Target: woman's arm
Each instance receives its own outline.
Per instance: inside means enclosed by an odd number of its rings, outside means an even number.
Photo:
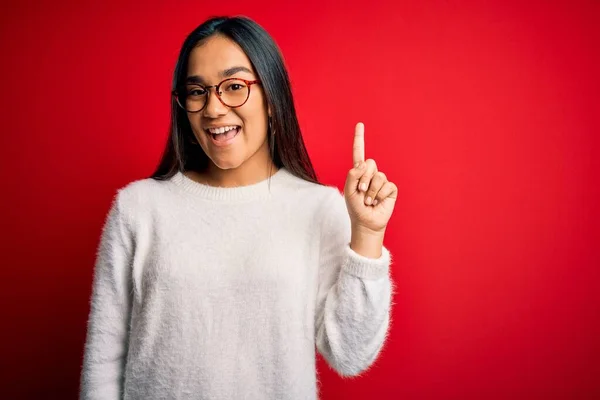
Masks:
[[[131,263],[133,251],[133,242],[131,232],[128,228],[122,213],[119,192],[113,203],[106,220],[98,249],[94,273],[91,301],[81,378],[80,400],[116,400],[122,398],[124,370],[126,360],[131,303]]]
[[[355,376],[367,369],[377,357],[385,341],[389,327],[391,299],[393,286],[389,275],[391,260],[389,251],[383,246],[378,258],[364,257],[350,247],[352,231],[349,217],[344,199],[338,191],[323,208],[320,252],[319,281],[316,316],[316,343],[319,351],[331,366],[342,376]],[[370,244],[361,239],[358,245],[363,246],[372,254],[378,253],[376,239]]]

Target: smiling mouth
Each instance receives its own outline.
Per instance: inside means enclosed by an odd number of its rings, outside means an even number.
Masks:
[[[205,129],[205,132],[216,142],[225,142],[235,137],[240,132],[241,128],[240,126],[236,126],[232,125],[232,126],[225,127],[213,129],[214,128]]]

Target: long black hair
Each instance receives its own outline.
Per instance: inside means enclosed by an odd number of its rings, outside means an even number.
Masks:
[[[268,134],[268,144],[274,164],[279,168],[284,167],[294,175],[311,182],[319,183],[304,143],[297,118],[288,74],[280,51],[272,37],[257,23],[246,17],[215,17],[207,20],[190,33],[182,45],[173,76],[172,90],[176,91],[185,82],[190,53],[199,42],[218,34],[226,36],[238,44],[249,58],[260,80],[267,102],[271,110],[271,122]],[[194,137],[186,112],[178,104],[176,98],[171,96],[171,123],[169,135],[160,163],[151,177],[158,180],[166,180],[179,171],[193,170],[199,172],[205,170],[209,164],[209,158],[198,144],[193,145],[191,141]]]

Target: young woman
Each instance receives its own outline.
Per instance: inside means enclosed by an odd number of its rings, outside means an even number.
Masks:
[[[397,189],[377,168],[373,160],[364,160],[364,127],[358,123],[355,134],[352,166],[347,176],[343,197],[337,188],[319,184],[301,137],[286,69],[275,42],[259,25],[247,18],[212,18],[190,33],[181,50],[173,79],[172,128],[161,163],[151,178],[136,181],[118,190],[104,227],[96,262],[81,384],[81,399],[316,399],[318,395],[315,361],[317,348],[333,369],[345,377],[359,374],[371,365],[379,353],[388,332],[392,287],[389,275],[390,254],[383,244],[384,232],[395,203]]]

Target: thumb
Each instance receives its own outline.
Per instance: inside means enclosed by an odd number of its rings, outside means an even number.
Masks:
[[[359,181],[366,172],[366,161],[362,161],[357,163],[357,165],[349,171],[346,180],[344,190],[345,195],[351,195],[358,191],[358,185]]]

